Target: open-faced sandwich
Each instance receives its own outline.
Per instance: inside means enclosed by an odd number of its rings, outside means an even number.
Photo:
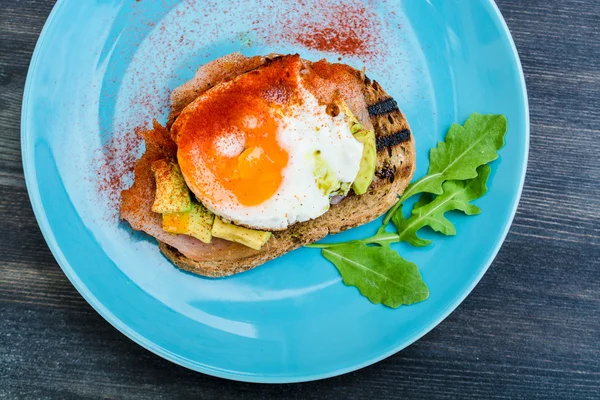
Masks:
[[[386,212],[396,201],[411,179],[415,166],[414,141],[407,122],[396,103],[376,82],[369,79],[364,73],[349,66],[325,61],[311,62],[294,55],[249,57],[234,53],[202,66],[191,81],[174,90],[171,97],[172,111],[166,128],[155,122],[152,130],[142,132],[146,146],[145,154],[136,162],[134,184],[122,193],[120,217],[133,227],[156,238],[164,255],[181,268],[204,276],[221,277],[244,271],[299,247],[319,240],[331,233],[336,233],[369,222]]]

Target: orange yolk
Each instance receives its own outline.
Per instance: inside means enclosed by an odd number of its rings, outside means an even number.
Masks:
[[[196,123],[186,125],[186,135],[179,141],[178,156],[180,166],[192,190],[201,197],[209,199],[214,205],[224,198],[232,198],[244,206],[254,206],[263,203],[276,193],[283,180],[283,171],[288,163],[288,152],[280,146],[277,139],[278,121],[271,113],[265,101],[240,102],[229,116],[227,124],[212,124],[211,131],[207,132],[203,129],[195,129]],[[252,118],[253,124],[246,123],[248,118]]]
[[[263,114],[254,128],[250,128],[238,120],[236,124],[231,124],[224,130],[209,137],[197,135],[192,139],[179,144],[179,162],[183,172],[197,171],[187,175],[188,180],[193,180],[192,191],[196,187],[202,197],[208,197],[213,203],[218,202],[217,192],[223,189],[236,199],[238,203],[244,206],[252,206],[259,205],[273,196],[277,191],[283,179],[283,169],[288,165],[288,152],[281,148],[277,140],[277,121],[266,113]],[[219,145],[223,137],[226,145]],[[210,176],[205,172],[209,172],[215,182],[211,182]],[[232,136],[231,131],[238,132]],[[197,157],[189,157],[193,153]],[[207,168],[203,172],[200,168]]]
[[[277,139],[277,124],[275,120],[263,115],[262,121],[251,129],[246,126],[232,126],[234,130],[243,133],[233,136],[236,142],[227,144],[232,147],[243,147],[243,151],[238,154],[230,154],[220,149],[217,141],[205,145],[204,152],[207,159],[209,168],[223,188],[232,194],[241,205],[248,206],[259,205],[273,196],[281,184],[283,177],[282,172],[288,162],[288,153],[279,146]]]

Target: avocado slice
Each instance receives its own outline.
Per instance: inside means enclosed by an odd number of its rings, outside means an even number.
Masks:
[[[362,130],[363,130],[363,127],[344,101],[342,100],[339,105],[342,111],[346,117],[346,121],[349,123],[351,132],[353,135]]]
[[[358,195],[365,194],[373,180],[376,164],[376,155],[377,157],[375,135],[373,130],[361,130],[354,134],[354,136],[359,142],[363,143],[363,151],[358,174],[357,175],[352,185],[354,192]]]
[[[331,197],[335,195],[339,195],[346,196],[352,184],[349,182],[343,182],[339,181],[335,172],[330,168],[329,164],[321,154],[322,153],[318,150],[312,153],[314,163],[313,174],[315,176],[317,185],[320,191],[325,195]]]
[[[357,195],[361,195],[365,193],[372,182],[374,176],[376,164],[376,144],[374,132],[365,130],[356,117],[351,111],[345,102],[342,101],[341,108],[347,118],[347,122],[349,123],[351,132],[357,140],[363,144],[363,151],[359,171],[352,185],[353,190]]]
[[[314,159],[314,167],[313,174],[317,181],[317,185],[320,191],[325,195],[329,195],[336,190],[339,189],[340,183],[336,176],[335,172],[331,171],[328,163],[323,156],[322,158],[321,152],[318,150],[313,153]]]
[[[192,206],[190,195],[180,169],[177,164],[166,159],[163,159],[153,162],[151,168],[154,174],[156,185],[156,192],[152,210],[154,212],[163,214],[164,213],[186,212],[190,210]]]
[[[215,217],[212,229],[212,236],[242,244],[253,249],[258,250],[268,241],[272,234],[269,232],[260,231],[238,226],[222,221],[219,217]]]
[[[162,215],[162,226],[164,231],[177,234],[185,234],[196,238],[205,243],[210,243],[212,239],[212,227],[214,219],[214,214],[200,204],[192,203],[190,211],[184,212],[166,213]]]

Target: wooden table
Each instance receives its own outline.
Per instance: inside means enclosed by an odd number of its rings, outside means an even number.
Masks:
[[[259,385],[231,382],[192,372],[155,356],[116,331],[91,308],[68,282],[45,244],[30,207],[24,183],[20,151],[20,109],[26,73],[37,38],[54,0],[0,0],[0,361],[0,398],[135,398],[148,399],[181,398],[317,398],[343,399],[434,398],[600,398],[600,0],[498,0],[519,49],[527,80],[531,109],[531,152],[525,188],[515,222],[495,262],[476,289],[453,314],[416,344],[380,363],[354,373],[324,381],[290,385]]]

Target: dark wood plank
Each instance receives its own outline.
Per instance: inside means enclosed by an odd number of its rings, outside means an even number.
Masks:
[[[20,153],[20,111],[24,84],[29,63],[38,36],[48,15],[55,1],[42,1],[28,0],[26,1],[0,1],[0,56],[0,125],[2,129],[0,133],[0,184],[6,184],[24,187]]]
[[[54,1],[34,0],[0,0],[0,127],[0,239],[0,317],[0,398],[215,398],[323,398],[327,399],[402,398],[503,398],[600,398],[600,167],[600,100],[600,0],[498,0],[520,51],[530,95],[532,127],[530,163],[523,198],[509,237],[489,272],[458,310],[423,339],[395,356],[361,371],[324,381],[293,385],[258,385],[230,382],[198,374],[164,361],[128,340],[97,315],[72,287],[51,256],[35,222],[24,187],[19,148],[19,112],[27,66],[38,35]]]

